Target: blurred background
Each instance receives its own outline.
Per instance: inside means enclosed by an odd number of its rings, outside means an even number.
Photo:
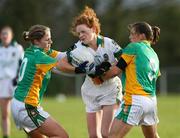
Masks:
[[[159,26],[161,30],[160,40],[154,48],[159,56],[162,75],[158,81],[158,94],[167,95],[167,94],[180,93],[180,0],[17,0],[0,0],[0,28],[4,25],[10,25],[14,30],[16,40],[23,45],[24,49],[27,48],[27,43],[24,42],[22,38],[22,32],[26,30],[31,26],[35,24],[42,24],[48,26],[52,29],[53,49],[63,51],[65,51],[78,40],[70,33],[70,29],[73,18],[87,5],[91,7],[96,11],[101,23],[101,35],[107,36],[113,39],[123,48],[129,43],[127,25],[139,21],[145,21],[153,25]],[[67,95],[80,95],[80,86],[83,80],[84,76],[72,77],[68,77],[60,75],[53,75],[49,85],[47,95],[50,96],[54,96],[60,93]]]
[[[127,28],[128,24],[140,21],[145,21],[153,25],[159,26],[161,29],[160,41],[154,46],[154,48],[158,55],[160,60],[161,74],[162,74],[158,81],[157,89],[158,97],[158,107],[160,122],[158,126],[159,135],[163,138],[180,138],[180,133],[176,130],[180,130],[179,121],[180,123],[180,112],[179,108],[180,104],[180,0],[0,0],[0,28],[5,25],[9,25],[13,28],[15,35],[15,39],[26,49],[28,45],[22,40],[22,32],[28,30],[29,27],[35,24],[42,24],[50,27],[52,32],[53,49],[61,51],[65,51],[77,41],[78,39],[70,33],[70,29],[73,19],[86,5],[92,7],[95,11],[101,23],[101,35],[107,36],[113,39],[123,48],[129,43],[129,37]],[[45,110],[47,111],[64,126],[69,133],[71,138],[87,138],[87,134],[85,110],[80,95],[80,87],[85,76],[70,77],[53,74],[46,94],[47,98],[45,98],[42,104]],[[140,129],[134,128],[126,138],[142,138],[143,136]],[[20,133],[15,127],[13,122],[12,125],[12,134],[13,138],[26,138],[25,134],[22,132]]]

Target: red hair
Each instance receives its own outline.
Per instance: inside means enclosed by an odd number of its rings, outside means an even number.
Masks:
[[[99,20],[96,15],[95,11],[91,8],[90,9],[87,5],[84,10],[83,10],[79,16],[75,17],[73,22],[72,25],[71,31],[75,36],[76,34],[76,27],[79,25],[84,24],[88,26],[90,28],[95,28],[96,35],[97,34],[99,34],[101,30],[100,29],[100,24]]]

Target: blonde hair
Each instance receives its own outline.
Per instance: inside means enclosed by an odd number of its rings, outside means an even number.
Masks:
[[[98,35],[101,31],[100,28],[100,24],[99,20],[96,15],[95,11],[91,8],[90,8],[87,6],[85,6],[85,9],[81,12],[79,16],[75,17],[73,22],[72,24],[71,31],[74,35],[78,35],[76,33],[76,28],[78,25],[85,24],[90,28],[93,28],[91,27],[95,28],[96,35],[97,33]]]

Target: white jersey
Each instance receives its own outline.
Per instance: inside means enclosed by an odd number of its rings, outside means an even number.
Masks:
[[[106,81],[99,85],[95,85],[92,80],[87,74],[84,82],[81,88],[82,97],[84,102],[86,105],[86,111],[89,112],[95,112],[99,110],[100,110],[103,105],[111,105],[116,103],[116,98],[118,98],[117,95],[120,95],[122,98],[122,86],[119,77],[115,77]],[[113,40],[107,37],[99,36],[98,35],[97,42],[98,47],[96,51],[89,47],[87,47],[80,41],[79,41],[75,44],[75,48],[81,47],[85,47],[93,54],[94,58],[95,65],[99,65],[100,64],[104,61],[107,61],[111,63],[112,65],[116,63],[117,62],[117,58],[119,58],[121,53],[121,47]]]
[[[14,79],[16,77],[18,68],[19,66],[19,60],[23,58],[24,52],[22,46],[20,45],[16,42],[13,43],[6,48],[7,47],[2,46],[2,44],[0,44],[0,80],[3,79]]]
[[[86,47],[88,49],[89,49],[90,53],[94,55],[95,65],[99,65],[100,64],[104,61],[107,61],[111,63],[112,64],[113,64],[118,60],[115,58],[119,58],[115,56],[117,55],[118,56],[121,51],[121,47],[113,40],[107,37],[98,36],[97,45],[98,43],[98,49],[96,51],[89,47],[84,46],[86,45],[83,45],[81,41],[79,41],[76,43],[75,44],[75,48],[77,47]]]
[[[98,47],[96,51],[89,47],[86,47],[90,52],[90,53],[94,55],[94,59],[95,65],[99,65],[100,64],[104,61],[107,61],[111,63],[111,65],[115,64],[117,62],[117,58],[119,58],[122,51],[120,50],[122,50],[120,46],[113,40],[107,37],[99,36],[98,37],[97,41]],[[75,44],[75,48],[78,47],[84,47],[86,46],[84,45],[83,45],[81,41],[79,41]],[[88,81],[88,83],[94,85],[92,81],[91,82],[91,78],[87,76],[85,80],[86,81]],[[108,83],[111,84],[115,78],[113,78],[111,79],[106,81],[104,84],[107,85]]]

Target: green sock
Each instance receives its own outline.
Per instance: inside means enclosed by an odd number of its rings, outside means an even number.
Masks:
[[[3,136],[3,138],[9,138],[9,136]]]

